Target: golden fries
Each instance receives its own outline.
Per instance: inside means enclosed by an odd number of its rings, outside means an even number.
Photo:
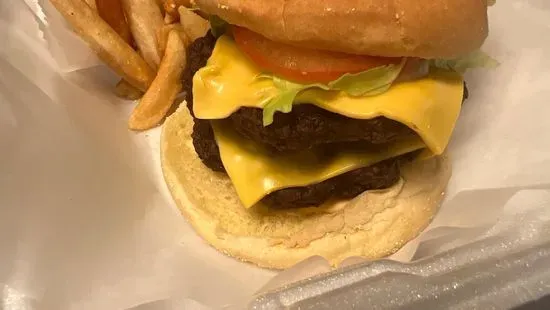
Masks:
[[[97,10],[96,1],[94,0],[85,0],[85,1],[89,7],[93,9],[93,10]]]
[[[177,19],[170,15],[166,14],[165,13],[164,19],[164,23],[168,25],[168,24],[172,24],[178,21]]]
[[[181,38],[185,46],[188,46],[190,43],[188,38],[183,29],[182,25],[178,24],[170,24],[168,25],[164,25],[161,29],[160,33],[157,36],[159,40],[159,43],[158,43],[161,54],[164,55],[167,43],[169,33],[173,30],[177,30],[177,31]]]
[[[161,10],[164,15],[164,0],[155,0],[155,1]]]
[[[143,96],[143,92],[142,92],[131,85],[126,81],[122,78],[117,84],[115,88],[115,95],[121,98],[129,100],[136,100],[142,97]]]
[[[165,54],[160,64],[158,72],[150,87],[146,92],[130,116],[128,127],[133,130],[144,130],[152,128],[161,123],[172,105],[177,95],[182,90],[181,77],[186,64],[186,58],[185,45],[180,35],[177,30],[171,30],[168,36]]]
[[[50,0],[73,28],[98,56],[122,78],[116,85],[115,94],[119,97],[131,100],[139,100],[128,121],[128,127],[132,130],[146,130],[159,125],[170,111],[182,89],[181,78],[186,65],[186,47],[194,40],[205,35],[209,28],[209,22],[185,6],[190,6],[191,0]],[[179,20],[179,23],[164,24],[163,15],[166,9],[166,21],[170,22]],[[137,46],[137,52],[131,47],[132,42]]]
[[[112,69],[121,76],[133,86],[145,92],[155,77],[154,73],[140,55],[135,51],[92,9],[82,0],[50,0],[57,10],[61,13],[83,40],[87,42],[91,49]]]
[[[122,0],[124,10],[130,26],[131,31],[137,46],[141,54],[150,67],[156,70],[158,67],[162,56],[159,51],[156,37],[164,23],[162,14],[160,8],[155,0]]]
[[[177,8],[180,16],[180,22],[183,27],[186,34],[188,38],[192,41],[204,36],[210,28],[209,22],[188,8],[181,6]]]
[[[164,3],[164,8],[166,15],[171,17],[173,21],[177,21],[179,18],[179,14],[178,9],[181,5],[182,6],[190,8],[191,6],[191,0],[165,0]]]
[[[129,26],[125,17],[120,0],[96,0],[97,11],[101,18],[109,24],[120,36],[126,43],[132,45],[133,41]],[[115,94],[119,97],[131,100],[137,100],[142,96],[143,92],[137,89],[124,80],[120,80],[115,87]]]
[[[132,35],[128,24],[125,17],[120,0],[95,0],[99,16],[111,26],[122,38],[126,42],[131,45],[132,43]]]

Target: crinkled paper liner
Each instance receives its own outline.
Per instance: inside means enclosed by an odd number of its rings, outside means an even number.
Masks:
[[[235,261],[216,252],[201,241],[178,214],[164,186],[158,160],[158,129],[135,136],[124,128],[131,104],[118,100],[111,91],[116,79],[69,29],[48,1],[26,0],[0,4],[0,34],[9,44],[0,44],[0,147],[3,159],[0,163],[0,230],[0,253],[8,253],[0,267],[0,280],[4,305],[14,303],[62,309],[119,309],[142,305],[137,309],[200,309],[242,306],[255,292],[264,291],[330,270],[325,260],[316,257],[278,274]],[[550,137],[549,106],[550,90],[550,42],[544,34],[550,30],[550,5],[543,0],[523,1],[500,1],[490,9],[491,33],[483,49],[502,62],[498,70],[474,70],[465,76],[471,96],[465,104],[449,149],[453,159],[453,175],[442,210],[424,233],[389,259],[405,262],[430,256],[487,236],[486,229],[534,208],[550,214]],[[360,258],[350,258],[345,265],[361,262]]]

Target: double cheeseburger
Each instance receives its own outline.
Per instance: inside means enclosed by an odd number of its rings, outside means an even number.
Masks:
[[[313,255],[323,256],[335,265],[351,255],[375,259],[391,254],[415,237],[427,226],[437,210],[451,174],[451,168],[445,152],[467,93],[460,69],[483,43],[488,33],[486,0],[440,0],[434,1],[390,0],[195,0],[199,9],[227,25],[223,28],[215,27],[204,37],[193,42],[188,51],[188,67],[183,79],[188,100],[165,122],[161,143],[163,173],[173,196],[181,210],[197,232],[214,247],[231,256],[268,268],[285,268]]]

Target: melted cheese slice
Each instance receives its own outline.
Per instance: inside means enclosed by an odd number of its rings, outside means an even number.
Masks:
[[[329,154],[320,150],[310,150],[296,153],[273,156],[266,149],[250,140],[244,138],[235,131],[232,126],[224,121],[214,121],[212,123],[217,144],[218,144],[222,161],[241,201],[246,208],[251,207],[267,195],[273,192],[284,188],[304,186],[320,182],[356,169],[369,166],[387,159],[425,148],[423,141],[417,137],[391,144],[392,145],[377,146],[375,150],[366,147],[356,146],[346,149],[340,149],[336,152]]]
[[[341,149],[331,154],[317,150],[311,150],[298,153],[273,156],[259,145],[240,136],[224,119],[241,107],[262,107],[262,102],[274,95],[278,91],[271,80],[255,78],[260,72],[237,48],[231,38],[221,36],[218,40],[212,55],[206,66],[197,72],[193,81],[194,113],[198,118],[216,120],[212,122],[215,136],[223,164],[244,206],[248,208],[254,205],[268,194],[281,189],[314,184],[356,169],[372,165],[384,160],[428,147],[430,154],[441,154],[447,145],[460,111],[463,92],[463,82],[461,76],[450,72],[436,71],[423,79],[394,85],[386,92],[380,95],[369,97],[351,97],[342,92],[312,89],[301,92],[295,100],[299,103],[311,103],[327,110],[353,118],[366,119],[382,116],[401,122],[417,132],[419,137],[381,147],[374,150],[366,148]]]
[[[447,145],[453,130],[461,108],[463,92],[463,79],[458,73],[445,71],[434,71],[422,79],[393,85],[387,92],[376,96],[366,97],[351,97],[342,92],[311,89],[300,92],[295,101],[299,103],[310,103],[335,113],[358,119],[369,119],[381,116],[403,123],[418,133],[432,153],[437,155],[442,153]],[[262,107],[262,103],[276,93],[277,89],[270,79],[256,79],[261,71],[240,52],[231,38],[223,35],[217,42],[212,55],[205,66],[196,73],[193,80],[194,114],[200,119],[221,119],[226,118],[241,107]]]

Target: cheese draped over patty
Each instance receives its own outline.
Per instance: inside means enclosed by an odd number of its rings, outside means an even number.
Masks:
[[[313,150],[293,154],[271,155],[261,146],[240,136],[224,121],[213,121],[213,128],[223,164],[244,206],[251,207],[267,195],[277,190],[317,183],[353,170],[371,165],[387,159],[425,148],[435,155],[442,154],[448,143],[460,112],[464,90],[462,76],[454,72],[438,70],[432,70],[429,75],[421,79],[396,84],[383,94],[366,97],[352,97],[343,92],[318,89],[306,89],[296,97],[295,104],[308,103],[338,114],[357,119],[370,119],[381,116],[400,122],[415,131],[419,137],[382,146],[374,152],[371,148],[342,149],[329,156]],[[193,78],[193,113],[199,119],[223,120],[242,107],[262,108],[266,101],[279,92],[271,79],[257,79],[262,72],[241,53],[230,36],[222,36],[218,40],[207,65],[199,70]]]

